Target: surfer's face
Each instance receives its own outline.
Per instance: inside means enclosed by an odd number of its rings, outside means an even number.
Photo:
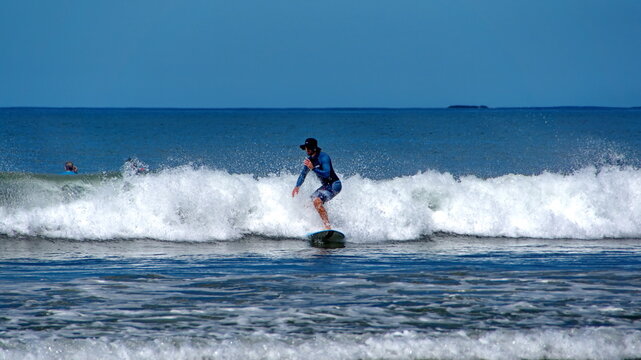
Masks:
[[[315,153],[315,149],[306,148],[306,153],[307,151],[308,156],[311,156]]]

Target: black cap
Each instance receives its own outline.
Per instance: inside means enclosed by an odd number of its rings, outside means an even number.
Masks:
[[[307,148],[313,150],[317,149],[318,147],[317,140],[313,138],[308,138],[304,141],[306,142],[299,147],[303,150],[304,150]]]

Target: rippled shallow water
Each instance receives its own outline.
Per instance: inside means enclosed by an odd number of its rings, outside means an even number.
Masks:
[[[0,238],[0,359],[34,358],[174,358],[197,359],[217,358],[366,359],[475,358],[628,358],[641,356],[641,277],[639,273],[641,243],[637,240],[551,240],[478,238],[440,235],[415,241],[351,244],[339,249],[321,249],[297,239],[245,238],[241,240],[203,243],[143,240],[79,241],[36,238]]]

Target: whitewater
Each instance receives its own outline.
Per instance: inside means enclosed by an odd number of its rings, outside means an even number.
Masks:
[[[105,339],[40,341],[8,351],[0,351],[0,355],[7,359],[54,359],[81,360],[89,357],[102,360],[133,359],[223,359],[272,360],[289,359],[293,360],[322,359],[347,360],[352,359],[388,359],[392,360],[423,359],[490,359],[494,360],[559,358],[564,359],[587,359],[604,360],[620,358],[633,358],[641,352],[641,332],[635,332],[624,335],[601,329],[592,329],[578,332],[553,331],[522,333],[503,331],[480,336],[461,332],[455,334],[427,337],[411,332],[398,332],[380,336],[355,336],[342,339],[338,336],[330,337],[316,337],[310,342],[297,341],[293,343],[267,334],[258,334],[246,341],[223,340],[215,341],[159,338],[150,344],[133,340],[110,342]]]
[[[322,225],[308,197],[318,185],[315,181],[306,181],[299,197],[291,198],[291,191],[297,175],[285,172],[264,176],[236,174],[204,167],[182,166],[142,175],[124,173],[69,177],[54,175],[43,176],[14,173],[0,178],[0,233],[12,236],[22,235],[91,240],[142,238],[178,241],[232,240],[250,236],[277,238],[298,238]],[[641,237],[641,170],[630,167],[587,167],[568,174],[546,172],[536,175],[510,174],[492,178],[481,178],[473,175],[457,177],[446,172],[428,171],[409,176],[375,180],[356,175],[343,177],[344,189],[338,197],[327,205],[333,225],[347,233],[351,241],[364,242],[391,240],[413,240],[439,233],[493,237],[511,237],[587,239]]]

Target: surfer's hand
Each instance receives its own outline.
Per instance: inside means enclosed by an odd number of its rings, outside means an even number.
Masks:
[[[309,159],[305,159],[304,161],[304,165],[310,169],[310,170],[313,169],[313,165],[311,161]]]
[[[298,194],[299,190],[299,187],[295,187],[292,192],[292,197],[294,197]]]

